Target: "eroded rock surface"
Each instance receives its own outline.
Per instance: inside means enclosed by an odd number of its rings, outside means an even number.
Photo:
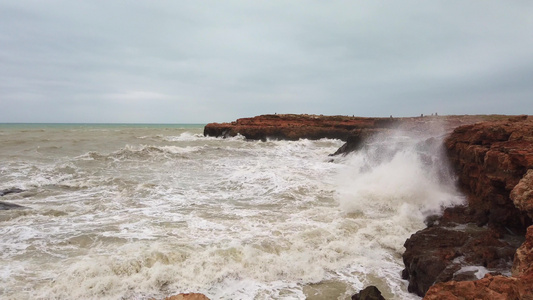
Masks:
[[[528,229],[526,242],[519,247],[527,228],[532,224],[533,199],[531,195],[533,183],[533,117],[521,116],[508,119],[462,126],[455,129],[445,142],[449,159],[458,177],[460,186],[468,197],[468,206],[446,209],[443,216],[427,222],[431,227],[417,232],[406,241],[404,259],[406,267],[402,275],[409,280],[409,290],[422,296],[426,294],[425,299],[532,299],[531,265],[533,261],[533,229]],[[510,260],[514,257],[512,277],[498,275],[499,273],[510,274]]]
[[[513,268],[513,276],[509,277],[499,275],[495,276],[488,274],[482,279],[474,281],[453,281],[438,283],[431,287],[424,298],[429,300],[452,299],[490,299],[513,300],[521,299],[524,300],[529,300],[533,299],[533,225],[527,229],[526,240],[516,252]]]

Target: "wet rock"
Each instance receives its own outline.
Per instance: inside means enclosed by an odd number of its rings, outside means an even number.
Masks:
[[[16,193],[20,193],[24,191],[24,190],[17,188],[12,188],[8,189],[0,190],[0,196],[3,196],[9,194]]]
[[[439,283],[433,286],[427,293],[423,300],[445,300],[480,299],[516,300],[523,299],[532,299],[531,288],[524,283],[513,277],[495,276],[488,274],[485,278],[475,281],[452,281],[444,283]]]
[[[0,210],[6,210],[17,209],[21,209],[26,208],[26,207],[19,205],[11,203],[0,201]]]
[[[424,229],[412,235],[404,244],[406,250],[403,255],[405,268],[401,276],[409,281],[408,290],[420,296],[424,296],[428,289],[435,283],[453,280],[474,280],[479,279],[479,273],[486,269],[492,271],[509,269],[516,247],[500,239],[502,235],[488,228],[479,228],[474,224],[468,224],[471,228],[467,230],[466,225],[454,228],[448,228],[441,225]],[[480,268],[467,268],[467,266],[478,267]]]
[[[369,286],[367,287],[351,297],[352,300],[385,300],[378,288],[374,286]]]
[[[527,230],[526,241],[520,246],[503,241],[502,236],[510,233],[520,235],[525,234],[526,228],[532,224],[533,152],[533,117],[521,116],[508,119],[457,127],[445,142],[449,159],[458,177],[460,186],[468,197],[468,205],[446,209],[442,217],[438,218],[432,217],[426,222],[433,227],[419,231],[406,241],[404,257],[406,268],[402,275],[410,281],[409,290],[422,296],[427,292],[425,299],[533,299],[533,227]],[[506,266],[513,257],[512,278],[498,275],[498,269],[507,273],[510,268]],[[484,278],[473,280],[487,272]]]

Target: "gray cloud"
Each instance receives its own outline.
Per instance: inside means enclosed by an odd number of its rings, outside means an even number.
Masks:
[[[267,113],[304,113],[379,116],[397,115],[412,116],[422,113],[458,114],[497,113],[514,114],[533,113],[533,35],[533,4],[529,1],[390,1],[178,1],[22,1],[0,0],[0,122],[195,122],[228,121],[241,117]]]

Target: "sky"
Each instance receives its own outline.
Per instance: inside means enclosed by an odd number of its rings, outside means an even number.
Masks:
[[[275,0],[182,1],[54,0],[0,0],[0,122],[105,123],[193,123],[226,122],[262,114],[298,113],[379,117],[431,114],[533,114],[533,0],[498,1],[488,0],[321,1]]]

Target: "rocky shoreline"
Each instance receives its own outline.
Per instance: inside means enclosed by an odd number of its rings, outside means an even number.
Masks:
[[[468,199],[467,205],[445,209],[443,216],[435,216],[427,221],[427,228],[413,234],[405,243],[406,250],[403,256],[405,267],[401,277],[409,281],[409,291],[429,299],[472,299],[476,298],[507,299],[533,299],[533,166],[533,117],[523,116],[482,115],[474,116],[430,116],[410,118],[366,118],[341,116],[291,115],[264,115],[228,123],[213,123],[206,125],[204,132],[205,136],[230,137],[239,134],[248,139],[262,140],[273,139],[296,140],[302,138],[310,139],[333,138],[347,141],[334,155],[344,155],[363,146],[366,139],[377,133],[386,133],[398,128],[427,136],[429,143],[436,135],[445,135],[445,148],[451,164],[458,178],[460,187]]]

